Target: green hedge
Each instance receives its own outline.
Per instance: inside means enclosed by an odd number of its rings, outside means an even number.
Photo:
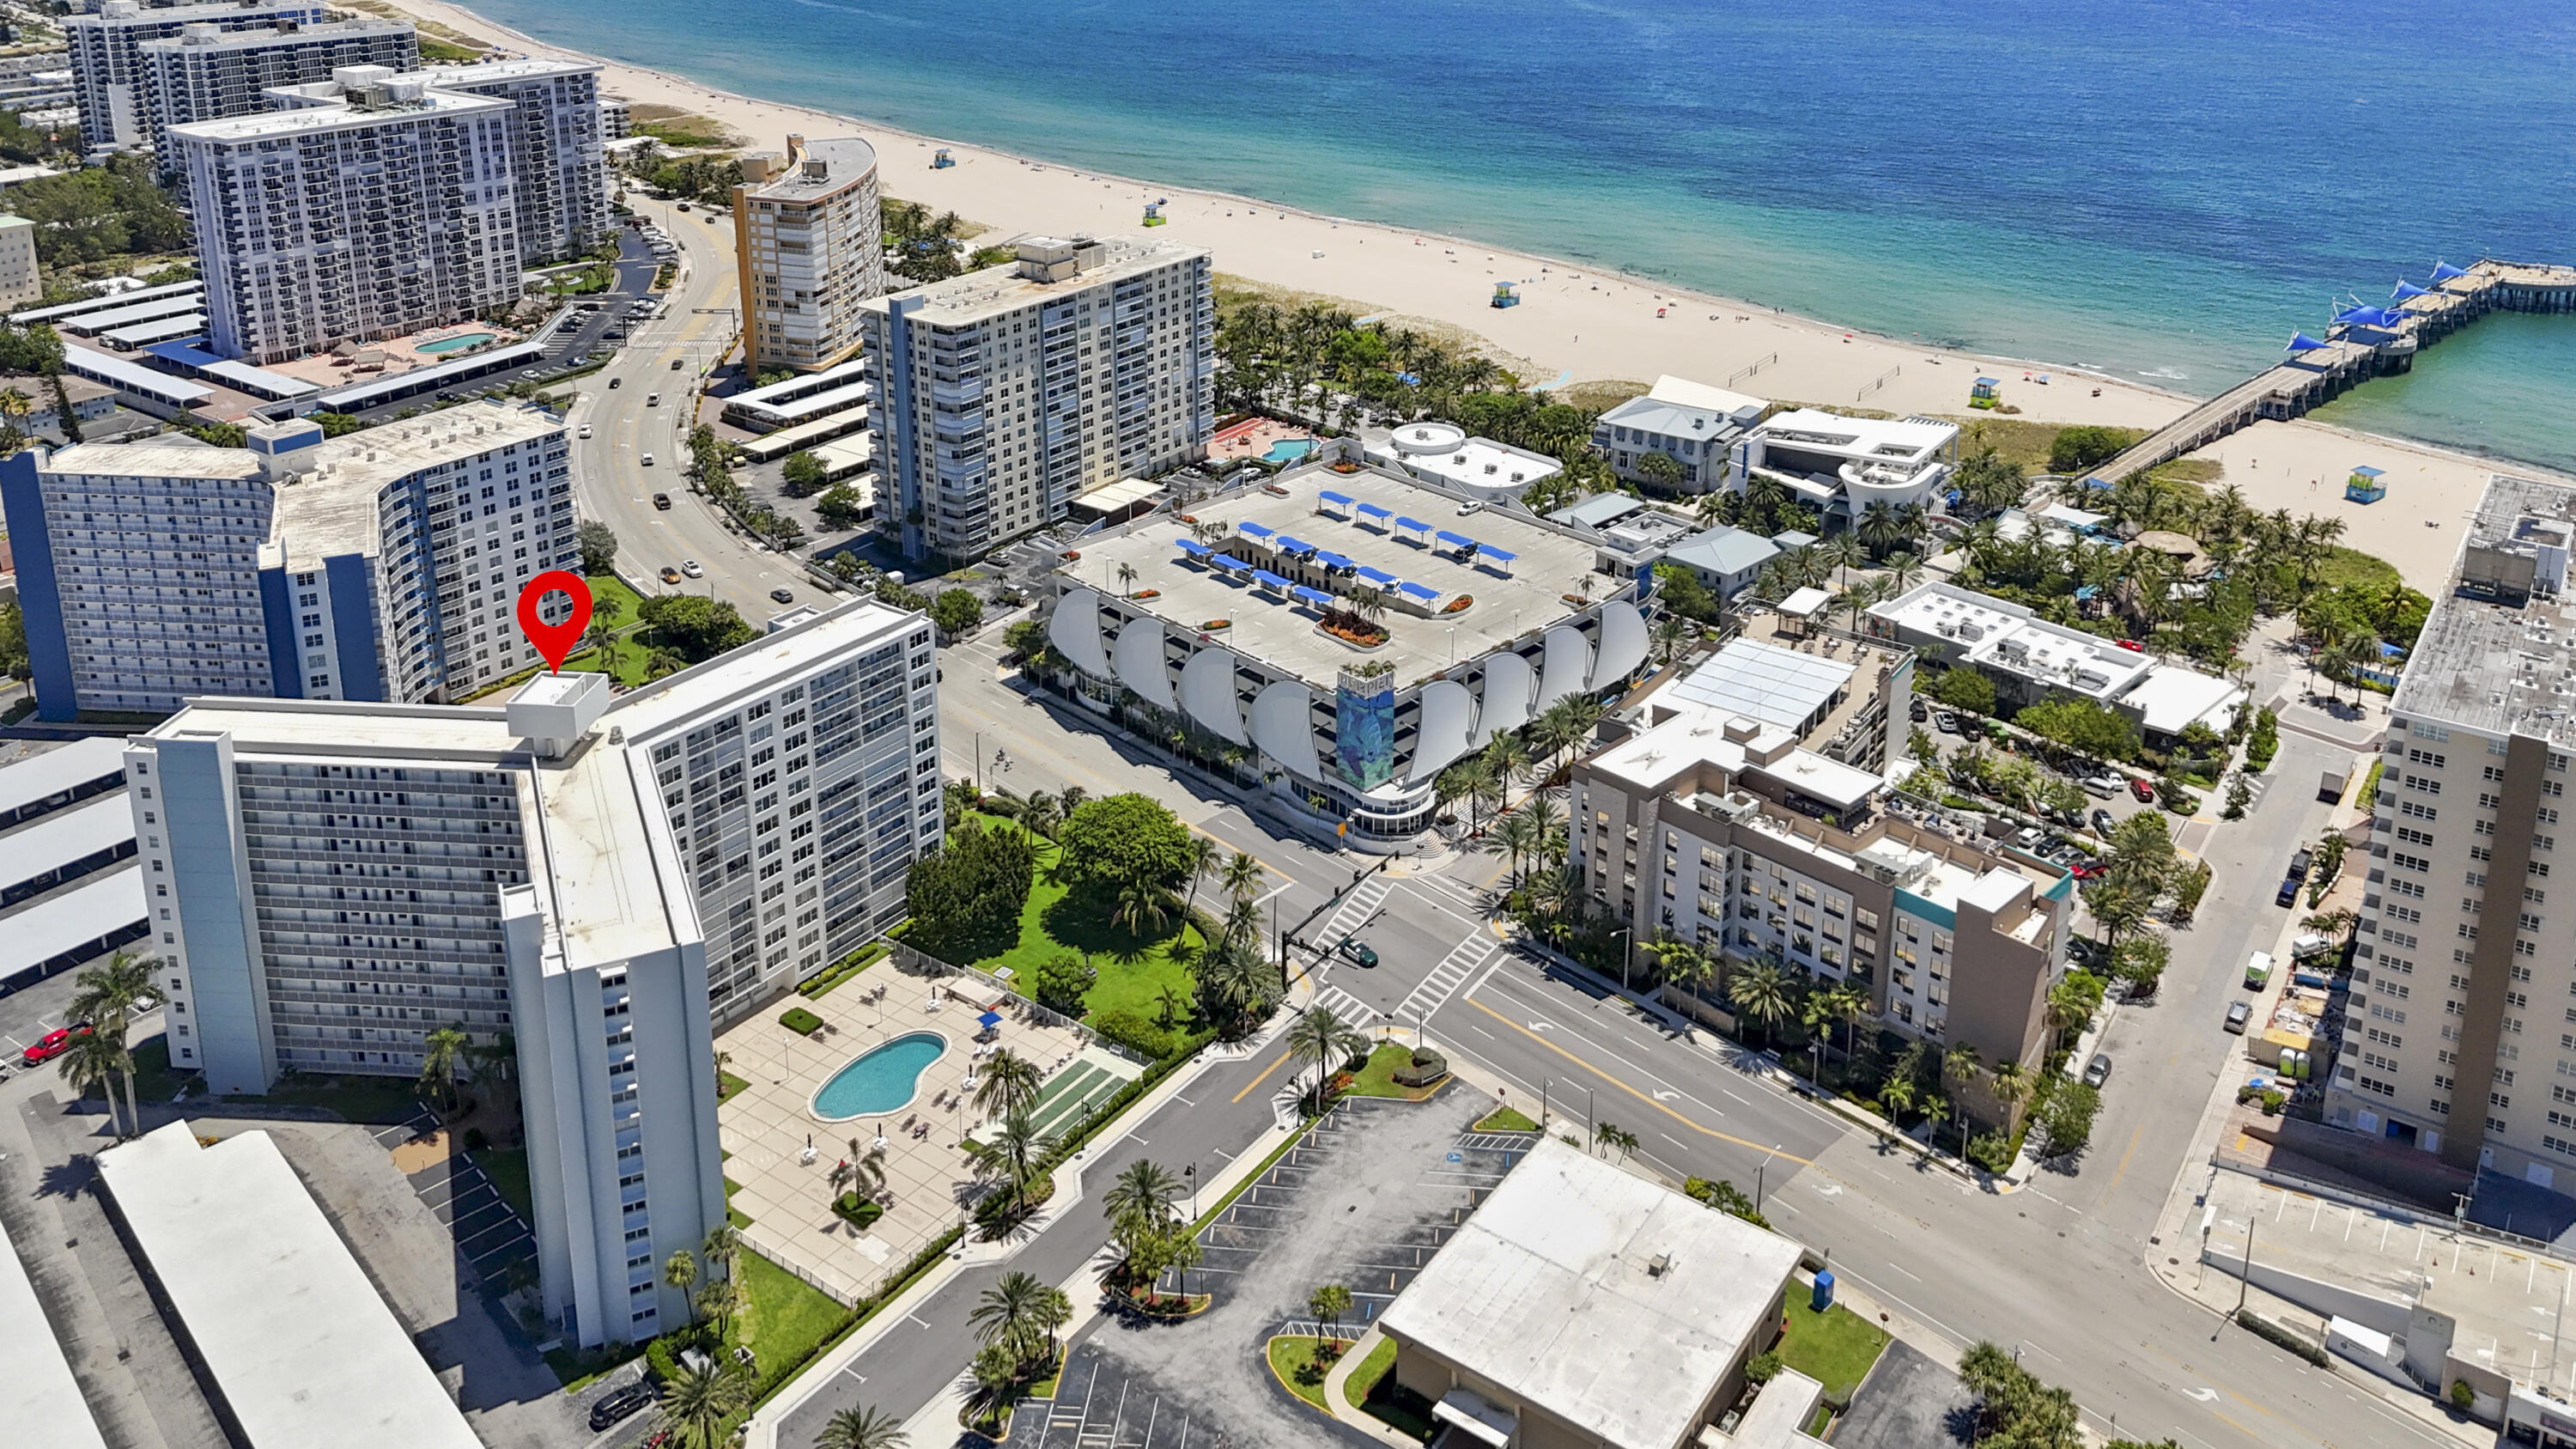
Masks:
[[[888,941],[878,940],[854,952],[799,984],[797,993],[810,999],[818,999],[859,974],[886,956],[891,948]]]
[[[802,1007],[791,1007],[777,1018],[784,1027],[800,1035],[808,1035],[822,1027],[823,1021],[812,1012]]]
[[[2310,1342],[2286,1328],[2248,1309],[2239,1309],[2235,1316],[2240,1326],[2271,1343],[2319,1367],[2326,1367],[2330,1361],[2326,1350],[2316,1343]]]

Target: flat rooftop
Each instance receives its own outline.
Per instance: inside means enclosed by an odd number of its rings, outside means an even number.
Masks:
[[[1867,419],[1800,407],[1777,414],[1754,428],[1751,435],[1769,445],[1830,454],[1852,460],[1904,464],[1921,458],[1952,441],[1960,432],[1956,424],[1926,419]]]
[[[2426,716],[2501,736],[2523,732],[2562,745],[2576,746],[2576,602],[2535,597],[2519,607],[2460,594],[2461,560],[2455,557],[2449,590],[2438,594],[2407,662],[2391,706],[2396,717]],[[2513,539],[2522,518],[2576,519],[2576,487],[2499,474],[2492,476],[2463,539],[2463,551],[2475,541]]]
[[[2028,608],[1941,581],[1924,583],[1898,599],[1871,607],[1867,613],[1904,631],[1948,640],[1972,662],[1999,672],[2024,677],[2099,700],[2120,697],[2156,666],[2147,654],[2121,648],[2108,638],[2036,618]]]
[[[807,140],[800,152],[780,174],[747,189],[746,195],[753,200],[808,202],[827,198],[858,183],[877,168],[877,154],[871,144],[855,136]],[[819,162],[822,175],[811,175],[807,167]]]
[[[0,1377],[0,1421],[41,1429],[42,1439],[53,1449],[106,1449],[106,1442],[74,1376],[61,1344],[57,1341],[27,1271],[12,1246],[5,1225],[0,1225],[0,1363],[9,1367]]]
[[[370,16],[356,16],[345,19],[305,24],[291,30],[283,26],[220,31],[208,37],[183,33],[142,42],[139,48],[146,52],[198,52],[263,48],[286,44],[324,44],[367,35],[411,32],[415,27],[407,20],[398,21]],[[226,16],[239,13],[233,6],[210,6],[202,8]]]
[[[135,840],[133,809],[123,793],[111,791],[71,806],[53,810],[0,838],[0,886],[10,887]]]
[[[308,1449],[315,1445],[364,1444],[373,1449],[481,1449],[480,1442],[409,1336],[267,1133],[253,1130],[201,1148],[190,1123],[181,1120],[98,1156],[96,1168],[120,1218],[251,1449]]]
[[[1213,640],[1329,692],[1345,666],[1372,661],[1392,663],[1398,690],[1520,641],[1579,612],[1568,596],[1603,598],[1626,585],[1594,572],[1595,543],[1572,532],[1490,509],[1460,517],[1457,501],[1392,470],[1369,467],[1344,475],[1319,462],[1199,502],[1190,516],[1222,530],[1201,544],[1175,514],[1153,514],[1109,536],[1082,539],[1079,560],[1061,566],[1061,575],[1115,599],[1129,591],[1117,572],[1123,563],[1137,571],[1136,590],[1155,589],[1159,596],[1128,605],[1189,633],[1220,617],[1232,625]],[[1357,587],[1374,587],[1392,598],[1404,586],[1429,593],[1430,618],[1389,606],[1383,620],[1391,640],[1378,650],[1361,652],[1318,632],[1319,605],[1260,585],[1254,570],[1274,570],[1289,541],[1312,545],[1314,560],[1329,566],[1328,553],[1351,563],[1329,592],[1344,597]],[[1243,567],[1223,568],[1181,547],[1185,543],[1236,559]],[[1446,533],[1481,545],[1472,563],[1439,535]],[[1456,614],[1438,612],[1462,595],[1473,601]],[[1511,555],[1507,563],[1490,559],[1485,547]],[[1351,501],[1328,505],[1327,492]]]
[[[242,144],[336,130],[362,129],[429,118],[498,113],[511,108],[509,101],[428,87],[418,99],[363,108],[325,97],[341,95],[335,83],[323,82],[313,86],[276,88],[270,96],[294,91],[307,101],[289,108],[171,127],[165,133],[175,140],[220,144]]]
[[[261,476],[259,460],[246,449],[213,448],[194,441],[171,442],[156,435],[152,440],[134,443],[80,443],[54,452],[42,467],[47,474],[113,478],[173,478],[247,480]]]
[[[8,814],[104,776],[123,776],[124,740],[111,737],[96,737],[79,740],[0,768],[0,815]]]
[[[1031,305],[1039,300],[1109,283],[1207,253],[1206,249],[1157,240],[1117,236],[1083,240],[1081,247],[1100,249],[1102,260],[1054,283],[1024,277],[1016,260],[908,291],[922,299],[919,307],[906,315],[911,319],[933,326],[969,325]]]
[[[1544,1136],[1380,1317],[1384,1330],[1621,1449],[1672,1449],[1690,1434],[1705,1403],[1750,1346],[1802,1254],[1797,1244]]]
[[[1794,732],[1802,730],[1836,695],[1847,688],[1858,669],[1855,662],[1738,638],[1661,691],[1665,702],[1684,701],[1722,714],[1747,717]]]

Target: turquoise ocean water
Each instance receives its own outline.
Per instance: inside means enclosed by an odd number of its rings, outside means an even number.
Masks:
[[[2576,6],[2530,0],[2247,6],[2240,0],[1806,0],[1790,6],[1741,0],[1270,0],[876,3],[800,0],[470,0],[496,20],[544,39],[732,89],[1137,178],[1244,193],[1330,214],[1427,228],[1602,264],[1844,323],[2213,392],[2262,364],[2341,296],[2382,301],[2395,280],[2482,254],[2576,263]],[[2330,419],[2576,471],[2576,317],[2491,319],[2430,350],[2409,379],[2372,383],[2328,410]]]

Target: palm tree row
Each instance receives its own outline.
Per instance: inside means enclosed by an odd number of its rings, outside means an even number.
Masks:
[[[96,1086],[106,1093],[112,1128],[120,1138],[142,1131],[135,1089],[135,1063],[126,1043],[134,1018],[154,996],[151,974],[159,958],[135,956],[120,949],[104,964],[85,969],[75,979],[75,990],[68,1009],[72,1020],[91,1022],[91,1030],[74,1038],[60,1060],[59,1073],[83,1093]],[[121,1079],[127,1112],[121,1121],[116,1110],[116,1086]]]

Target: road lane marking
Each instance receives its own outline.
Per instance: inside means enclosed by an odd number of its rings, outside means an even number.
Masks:
[[[1278,1068],[1289,1060],[1291,1053],[1283,1052],[1257,1077],[1230,1100],[1238,1104],[1255,1090],[1274,1073]]]
[[[1493,1011],[1481,1002],[1471,1000],[1467,1003],[1549,1051],[1553,1052],[1632,1096],[1645,1105],[1706,1136],[1758,1151],[1769,1153],[1804,1166],[1813,1166],[1812,1159],[1706,1127],[1656,1100],[1648,1094]]]

